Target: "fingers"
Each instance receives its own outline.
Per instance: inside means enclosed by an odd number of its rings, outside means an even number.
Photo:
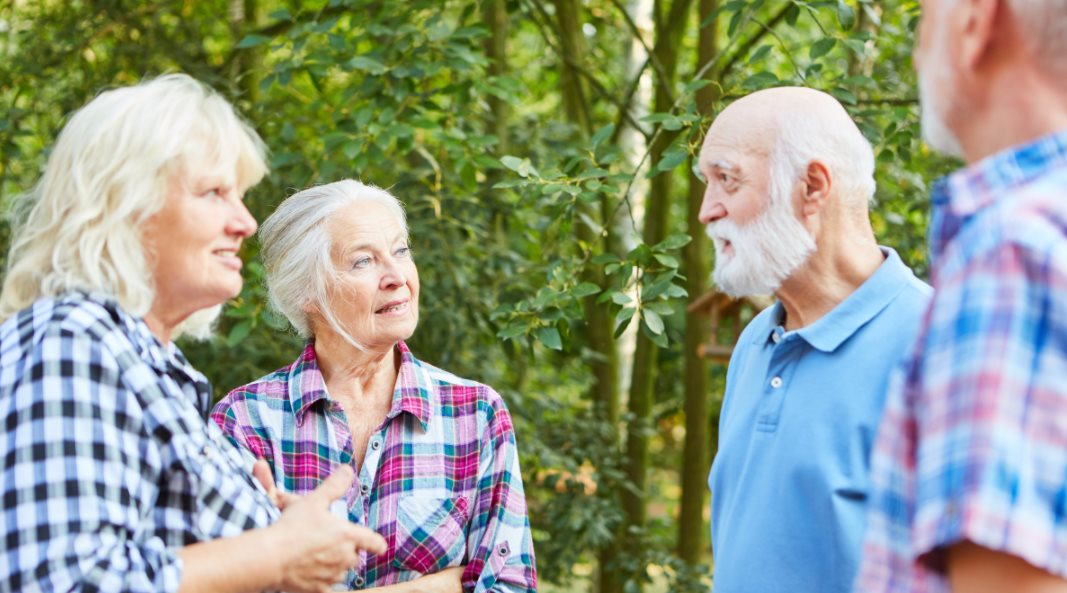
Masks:
[[[347,466],[342,465],[336,467],[331,475],[326,479],[312,492],[308,494],[305,498],[326,504],[343,496],[351,485],[354,477],[353,471]]]
[[[387,548],[386,541],[382,536],[367,528],[355,525],[350,525],[350,537],[354,543],[356,548],[368,551],[377,554],[381,554],[385,552]]]
[[[265,459],[261,458],[254,463],[252,470],[253,475],[266,491],[271,500],[278,506],[278,493],[274,479],[268,462]]]

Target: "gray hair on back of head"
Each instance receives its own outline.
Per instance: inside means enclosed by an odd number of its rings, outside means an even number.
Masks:
[[[1040,61],[1040,66],[1051,74],[1067,76],[1067,3],[1063,0],[1009,0],[1009,4],[1021,27],[1023,35],[1029,45],[1034,57]]]
[[[357,203],[374,202],[386,206],[407,234],[407,224],[403,206],[397,198],[384,189],[349,179],[304,189],[285,199],[260,227],[261,256],[265,266],[270,305],[287,319],[300,336],[306,339],[313,337],[309,313],[316,309],[337,333],[358,348],[364,349],[342,326],[327,305],[331,283],[336,271],[332,258],[333,239],[327,228],[328,221],[344,207]]]
[[[812,161],[817,160],[827,164],[838,194],[847,206],[865,209],[873,199],[876,190],[875,173],[875,160],[873,148],[842,107],[838,104],[844,116],[841,120],[843,125],[829,128],[825,121],[811,113],[803,111],[784,113],[778,117],[778,133],[777,144],[771,155],[771,180],[781,185],[786,193],[801,176]]]

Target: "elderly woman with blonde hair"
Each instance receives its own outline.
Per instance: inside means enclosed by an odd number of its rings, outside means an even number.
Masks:
[[[294,363],[229,393],[214,410],[213,417],[236,443],[268,461],[281,492],[300,494],[317,486],[334,465],[351,465],[357,476],[346,496],[348,518],[379,532],[389,544],[384,554],[365,554],[362,562],[348,573],[347,585],[360,589],[394,585],[399,591],[536,592],[536,572],[514,432],[504,400],[488,386],[453,375],[416,358],[405,343],[417,327],[420,286],[403,209],[396,198],[382,189],[347,180],[303,190],[284,201],[265,223],[260,236],[271,302],[309,343]]]
[[[58,138],[40,183],[28,196],[25,215],[15,233],[0,301],[0,485],[0,591],[196,592],[247,593],[270,590],[318,593],[329,590],[365,549],[382,551],[385,543],[379,536],[332,515],[328,506],[352,481],[346,467],[279,514],[239,453],[207,418],[211,388],[171,341],[182,332],[204,334],[222,302],[238,294],[242,285],[239,247],[257,228],[243,201],[244,192],[265,174],[263,143],[222,98],[186,75],[167,75],[139,85],[105,92],[74,114]]]

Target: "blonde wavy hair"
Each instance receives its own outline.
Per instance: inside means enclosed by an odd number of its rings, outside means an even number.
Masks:
[[[190,157],[211,159],[236,171],[239,188],[254,185],[266,174],[265,146],[254,130],[237,115],[232,106],[209,87],[184,74],[169,74],[131,86],[103,92],[74,114],[59,135],[37,187],[20,197],[6,275],[0,295],[0,321],[38,300],[76,290],[107,293],[131,314],[140,317],[148,313],[155,298],[155,285],[142,235],[142,224],[164,205],[169,180],[181,171]],[[214,307],[189,317],[176,332],[205,337],[220,307]]]

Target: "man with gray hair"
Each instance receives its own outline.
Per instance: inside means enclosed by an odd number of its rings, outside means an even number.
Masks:
[[[869,451],[881,415],[889,373],[914,340],[916,327],[929,298],[929,287],[915,277],[893,250],[877,246],[866,208],[875,190],[873,150],[840,104],[826,93],[800,88],[779,88],[758,92],[734,102],[715,119],[702,146],[699,165],[708,186],[699,215],[716,247],[714,279],[720,289],[734,296],[774,293],[779,302],[755,317],[742,333],[730,362],[720,423],[719,449],[708,480],[712,495],[712,534],[716,593],[833,593],[851,590],[865,526]]]
[[[911,360],[889,398],[872,459],[871,515],[856,591],[878,593],[975,592],[1010,591],[1014,593],[1067,591],[1067,296],[1067,3],[1062,0],[926,0],[914,60],[919,73],[924,137],[934,148],[965,158],[968,166],[933,185],[930,237],[931,279],[936,291]]]

